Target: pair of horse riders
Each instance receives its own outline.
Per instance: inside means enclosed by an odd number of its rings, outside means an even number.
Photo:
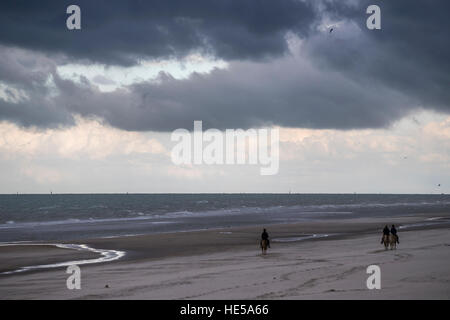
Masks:
[[[390,230],[386,224],[383,230],[383,236],[381,240],[381,243],[383,243],[383,240],[384,236],[389,236],[391,234],[395,236],[396,238],[396,242],[399,243],[399,238],[397,232],[397,231],[394,225],[393,224]]]

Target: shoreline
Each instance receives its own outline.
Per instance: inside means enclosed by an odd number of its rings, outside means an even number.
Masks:
[[[2,264],[4,270],[0,269],[0,276],[9,275],[26,272],[56,268],[65,267],[72,265],[84,265],[110,262],[119,259],[125,255],[125,252],[114,250],[107,250],[90,247],[84,244],[41,243],[25,243],[4,243],[0,244],[0,254],[1,260],[6,262],[6,267]],[[33,259],[44,261],[44,263],[31,265],[27,263],[24,265],[12,267],[11,260],[22,260],[22,264],[28,260],[22,256],[27,252],[32,255]],[[49,256],[43,256],[46,252]],[[62,261],[63,257],[66,259]]]

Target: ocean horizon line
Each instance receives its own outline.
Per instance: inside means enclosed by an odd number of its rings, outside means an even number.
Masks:
[[[0,193],[0,196],[23,195],[201,195],[205,194],[212,195],[240,195],[244,194],[253,195],[259,195],[263,194],[272,195],[419,195],[423,196],[432,195],[450,195],[445,193],[391,193],[393,192],[388,193],[354,192],[344,192],[340,193],[334,192],[189,192],[120,192],[94,192],[90,193],[82,192],[64,192],[36,193],[23,193],[18,192],[14,193]]]

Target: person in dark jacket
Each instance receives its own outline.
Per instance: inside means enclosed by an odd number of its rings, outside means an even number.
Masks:
[[[270,247],[270,245],[269,236],[266,230],[267,229],[264,229],[261,235],[261,241],[263,240],[267,240],[267,245],[269,249]]]
[[[397,234],[397,231],[394,225],[392,225],[390,232],[390,233],[396,237],[396,241],[399,245],[399,238]]]
[[[390,235],[390,231],[387,225],[386,224],[383,230],[383,235],[381,241],[382,244],[383,242],[383,240],[384,236],[388,236]]]

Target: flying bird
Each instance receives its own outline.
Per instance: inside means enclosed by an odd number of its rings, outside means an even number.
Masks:
[[[325,26],[329,33],[330,34],[337,28],[338,28],[341,23],[334,23],[336,24],[325,25]]]

